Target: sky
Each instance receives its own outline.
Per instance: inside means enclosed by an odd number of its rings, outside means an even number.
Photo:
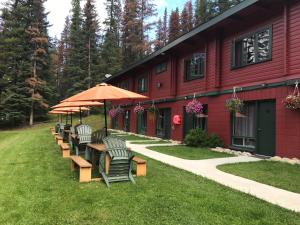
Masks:
[[[48,20],[50,23],[51,27],[49,27],[49,36],[54,37],[60,38],[60,35],[63,29],[64,24],[66,16],[70,14],[71,6],[71,0],[47,0],[45,4],[46,11],[50,13],[48,15]],[[158,13],[157,17],[153,18],[156,19],[163,15],[165,7],[169,8],[168,9],[168,14],[177,7],[180,9],[182,9],[186,1],[187,0],[154,0],[157,7]],[[95,0],[98,13],[98,19],[101,25],[106,17],[106,13],[104,4],[105,0]],[[0,6],[2,6],[8,0],[0,0]],[[82,8],[85,3],[85,0],[82,0]]]
[[[59,38],[61,33],[63,29],[64,23],[66,16],[70,14],[71,4],[71,0],[48,0],[45,4],[46,10],[49,12],[48,19],[51,25],[52,25],[49,29],[49,33],[52,37],[56,36]],[[164,11],[164,8],[167,7],[169,11],[169,12],[177,7],[182,8],[186,0],[154,0],[154,1],[157,6],[158,12],[158,16],[162,16]],[[100,26],[106,17],[106,13],[104,4],[105,0],[96,0],[96,5],[99,17]],[[85,1],[82,1],[82,6],[84,5]],[[0,0],[0,1],[4,1],[5,0]]]

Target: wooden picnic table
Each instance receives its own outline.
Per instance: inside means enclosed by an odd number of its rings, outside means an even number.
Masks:
[[[87,144],[87,146],[92,152],[91,156],[91,160],[93,167],[97,166],[96,163],[97,159],[99,159],[101,154],[105,154],[105,169],[106,173],[108,173],[109,167],[110,158],[108,154],[106,154],[107,152],[107,150],[104,144],[100,144],[90,143],[91,144]]]

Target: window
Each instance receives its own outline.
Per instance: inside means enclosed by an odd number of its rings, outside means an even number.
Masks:
[[[155,73],[158,74],[159,74],[166,71],[167,69],[167,62],[162,62],[164,63],[161,63],[155,66]]]
[[[147,112],[143,112],[145,113],[139,114],[137,116],[137,133],[140,134],[146,134],[147,128]]]
[[[204,77],[205,56],[205,53],[195,53],[197,54],[193,54],[190,58],[184,60],[185,70],[185,80],[187,81],[197,79],[203,77]]]
[[[148,84],[147,77],[142,77],[138,79],[137,88],[137,90],[139,93],[146,92],[148,88]]]
[[[207,129],[207,122],[208,116],[207,118],[208,112],[208,106],[209,105],[205,104],[203,106],[203,115],[200,117],[198,117],[194,115],[186,113],[185,108],[184,106],[184,124],[183,122],[184,130],[184,136],[186,136],[191,129],[200,129],[206,131]],[[204,116],[205,115],[207,116]]]
[[[234,40],[232,44],[232,55],[231,62],[232,68],[240,67],[257,63],[266,61],[271,59],[271,40],[272,28],[268,27],[254,33],[249,34],[241,38]]]
[[[232,143],[234,146],[250,148],[255,148],[256,141],[255,134],[255,104],[253,101],[253,103],[249,103],[245,104],[243,108],[243,112],[244,116],[242,117],[238,117],[234,116],[233,118],[232,137]]]
[[[129,81],[127,80],[122,82],[121,81],[120,88],[127,90],[129,90]]]

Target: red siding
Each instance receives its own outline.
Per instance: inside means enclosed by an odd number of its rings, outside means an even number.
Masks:
[[[144,74],[149,74],[149,91],[143,94],[148,95],[152,100],[179,97],[212,91],[231,89],[235,86],[247,86],[273,82],[284,81],[290,79],[300,78],[300,1],[291,1],[285,16],[283,7],[276,7],[268,12],[261,10],[253,10],[251,16],[245,17],[241,22],[233,21],[229,22],[221,29],[211,30],[193,38],[193,43],[182,44],[174,48],[165,56],[169,55],[167,71],[156,75],[154,71],[155,62],[145,63],[141,69],[137,68],[124,74],[119,78],[115,79],[113,83],[116,84],[127,78],[131,80],[130,90],[136,91],[137,76]],[[282,101],[292,89],[285,86],[274,88],[267,88],[259,90],[243,92],[238,93],[239,97],[246,101],[269,99],[276,100],[276,155],[300,158],[300,117],[299,113],[284,108]],[[272,26],[272,60],[232,70],[230,66],[230,51],[232,39],[270,25]],[[208,104],[208,132],[218,134],[228,146],[230,142],[230,114],[225,108],[225,101],[231,95],[220,95],[213,97],[204,97],[199,99],[203,103]],[[205,78],[184,82],[184,58],[197,51],[206,52]],[[177,102],[156,104],[160,108],[171,108],[172,116],[178,114],[183,116],[183,108],[186,104],[187,100],[175,101]],[[175,140],[183,140],[183,124],[171,128],[171,138]],[[147,135],[155,136],[155,125],[153,121],[148,120]],[[131,106],[131,132],[136,132],[136,116]],[[119,127],[121,130],[123,122],[119,117]],[[161,87],[157,89],[157,83],[162,83]],[[125,103],[133,103],[138,101],[129,101]]]

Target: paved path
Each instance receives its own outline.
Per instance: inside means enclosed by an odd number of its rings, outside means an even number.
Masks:
[[[153,151],[146,148],[148,146],[169,146],[173,144],[149,144],[145,145],[139,144],[130,144],[130,142],[127,142],[128,146],[136,152],[144,155],[148,157],[172,166],[188,171],[197,175],[202,176],[209,179],[229,187],[254,196],[258,198],[262,199],[266,201],[297,212],[300,212],[300,194],[295,193],[260,183],[244,178],[240,177],[220,171],[216,168],[218,165],[235,163],[244,162],[250,162],[259,161],[260,159],[252,157],[242,156],[223,158],[212,159],[202,160],[187,160]]]

